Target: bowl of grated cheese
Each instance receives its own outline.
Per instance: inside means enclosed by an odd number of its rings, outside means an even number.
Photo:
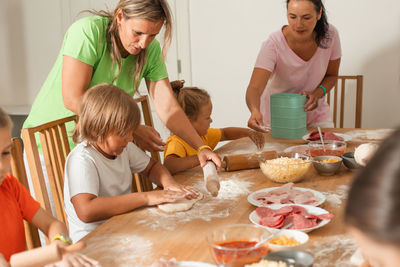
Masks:
[[[260,162],[260,168],[263,174],[269,179],[275,182],[280,183],[296,182],[302,180],[308,172],[311,166],[310,157],[297,153],[281,153],[280,157],[262,162]]]

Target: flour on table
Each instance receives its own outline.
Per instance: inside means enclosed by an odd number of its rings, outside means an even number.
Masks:
[[[347,198],[347,195],[349,190],[349,186],[347,185],[340,185],[334,190],[329,191],[325,192],[321,192],[325,195],[326,199],[326,203],[328,203],[333,207],[339,207],[342,203],[343,200]]]
[[[394,130],[392,129],[376,129],[372,130],[355,130],[344,133],[352,137],[352,141],[367,141],[365,142],[372,141],[377,141],[382,140],[389,136]]]
[[[191,200],[184,198],[185,199],[180,199],[175,202],[171,203],[167,203],[158,205],[158,208],[163,211],[169,213],[179,212],[182,211],[186,211],[192,208],[192,207],[195,203],[203,198],[203,193],[199,192],[200,195],[195,199],[189,199]]]
[[[354,253],[357,249],[357,247],[354,240],[344,235],[336,235],[334,236],[325,237],[320,241],[313,242],[307,247],[309,248],[305,251],[311,254],[314,258],[314,262],[313,267],[324,267],[328,266],[337,267],[357,267],[351,263],[351,258]],[[333,265],[329,263],[335,262],[336,263]]]
[[[83,252],[86,256],[92,257],[91,253],[85,253],[85,251],[92,251],[96,253],[96,260],[104,267],[111,266],[115,266],[115,257],[118,257],[119,262],[118,266],[121,267],[136,266],[143,266],[147,265],[143,261],[153,257],[152,247],[153,243],[150,241],[136,235],[122,234],[110,234],[112,233],[86,239],[87,248]]]
[[[239,200],[239,196],[250,194],[250,188],[253,183],[238,175],[233,175],[230,177],[226,177],[226,180],[221,180],[220,183],[221,187],[217,197],[213,197],[206,192],[204,188],[204,182],[200,180],[192,186],[204,194],[203,199],[195,203],[193,207],[189,210],[184,212],[179,212],[168,214],[158,211],[157,208],[147,208],[141,211],[143,214],[139,217],[145,218],[136,222],[140,225],[143,224],[147,225],[152,229],[159,229],[159,228],[171,231],[176,229],[180,225],[193,220],[198,219],[206,221],[210,221],[214,218],[221,218],[228,217],[231,211],[236,205]]]

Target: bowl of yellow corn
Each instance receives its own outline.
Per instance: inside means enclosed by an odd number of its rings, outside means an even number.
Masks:
[[[302,247],[308,242],[309,238],[308,234],[298,230],[286,229],[288,230],[283,230],[281,231],[276,235],[268,241],[268,246],[270,250],[270,251],[275,252],[273,251],[288,250],[297,250]]]

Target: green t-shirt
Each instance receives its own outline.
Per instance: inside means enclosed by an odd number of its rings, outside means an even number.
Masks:
[[[133,81],[134,80],[135,54],[122,59],[122,69],[118,78],[114,82],[113,79],[118,72],[118,63],[113,66],[109,51],[107,48],[106,32],[109,22],[108,18],[97,16],[89,16],[81,19],[72,24],[65,35],[61,50],[55,63],[33,104],[29,115],[24,123],[23,128],[28,128],[73,115],[73,112],[65,108],[62,97],[62,65],[63,55],[69,56],[77,59],[93,67],[92,78],[89,87],[102,83],[109,83],[117,86],[133,96],[136,90]],[[145,65],[140,75],[139,83],[144,78],[153,81],[157,81],[168,77],[159,42],[157,40],[153,40],[146,49],[147,57]],[[74,127],[73,122],[66,126],[70,133]],[[71,148],[73,146],[72,139],[70,139]]]

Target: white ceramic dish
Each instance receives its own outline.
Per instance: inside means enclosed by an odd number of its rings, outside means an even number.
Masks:
[[[178,266],[181,267],[218,267],[215,265],[211,264],[202,262],[192,261],[180,261]]]
[[[273,190],[280,188],[281,187],[270,187],[272,188],[267,188],[261,189],[252,193],[248,195],[248,202],[255,206],[259,207],[266,206],[272,206],[270,205],[264,205],[261,203],[263,202],[256,199],[256,195],[260,193],[267,193]],[[298,187],[293,187],[293,189],[294,189],[306,192],[308,191],[313,193],[316,197],[318,199],[318,203],[317,204],[311,206],[318,206],[325,202],[326,198],[325,195],[318,191],[306,188]],[[271,204],[274,205],[278,205],[276,204]],[[293,205],[295,204],[291,204],[289,205]]]
[[[255,210],[250,213],[249,218],[252,223],[259,226],[267,229],[272,232],[276,232],[280,230],[276,228],[272,228],[265,226],[264,226],[259,223],[260,219]],[[299,206],[305,208],[307,212],[311,214],[318,215],[329,213],[329,212],[324,209],[321,208],[308,205],[297,205],[295,206]],[[306,233],[322,227],[329,223],[331,221],[329,220],[322,220],[314,227],[303,229],[295,229]],[[286,206],[291,206],[295,204],[276,204],[274,205],[270,205],[267,207],[276,210]]]
[[[343,138],[345,142],[348,141],[350,141],[352,138],[353,137],[347,134],[345,134],[333,132],[336,135]],[[308,133],[302,137],[302,139],[308,142],[310,140],[308,140],[310,133]]]
[[[284,245],[280,245],[272,244],[268,242],[268,246],[269,248],[272,252],[276,251],[285,250],[297,250],[301,248],[308,242],[309,238],[308,234],[298,230],[286,229],[281,231],[274,237],[278,238],[283,235],[284,235],[288,238],[292,238],[296,240],[299,244],[297,245],[288,246]]]

